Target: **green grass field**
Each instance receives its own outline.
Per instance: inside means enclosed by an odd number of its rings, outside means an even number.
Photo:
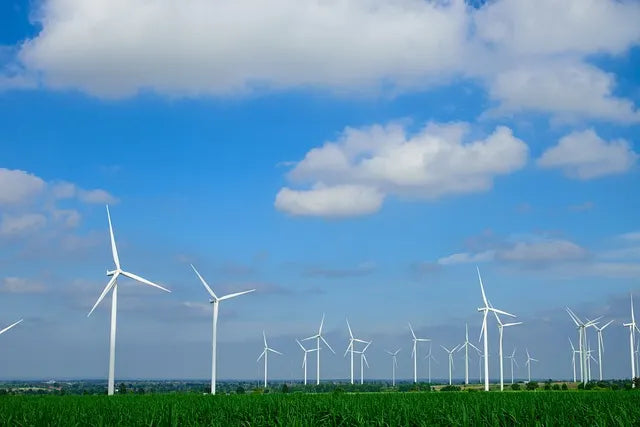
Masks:
[[[538,391],[534,392],[505,393],[455,392],[445,393],[289,394],[257,395],[222,395],[214,396],[191,394],[100,396],[0,396],[0,424],[15,426],[52,425],[77,426],[103,426],[107,425],[134,426],[244,425],[250,426],[295,425],[387,426],[452,425],[533,425],[594,426],[599,425],[640,426],[640,392],[621,391],[553,392]]]

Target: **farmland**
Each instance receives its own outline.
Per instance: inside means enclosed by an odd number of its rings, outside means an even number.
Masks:
[[[194,393],[99,396],[45,395],[41,396],[7,395],[0,397],[0,425],[126,425],[130,426],[201,425],[451,425],[616,425],[624,426],[640,425],[640,391],[574,391],[562,392],[536,391],[532,392],[483,393],[475,392],[355,393],[289,394],[202,395]]]

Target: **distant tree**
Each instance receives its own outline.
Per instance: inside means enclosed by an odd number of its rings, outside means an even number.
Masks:
[[[511,389],[515,391],[517,391],[521,390],[521,387],[519,383],[515,383],[511,385]]]
[[[242,386],[238,386],[236,389],[236,394],[245,394],[245,390]]]
[[[144,394],[145,392],[144,388],[140,386],[137,389],[137,394]]]
[[[529,381],[531,382],[527,382],[526,387],[527,390],[536,390],[539,386],[538,382],[534,381]]]
[[[640,377],[636,377],[633,379],[633,383],[636,389],[640,389]]]
[[[281,392],[283,393],[287,393],[289,392],[289,388],[287,384],[285,383],[283,383],[281,387]]]
[[[566,383],[563,383],[561,387],[562,390],[564,391],[568,390],[568,387]]]
[[[121,382],[118,388],[118,393],[123,394],[125,394],[127,390],[125,383],[123,382],[122,384]]]
[[[552,388],[554,391],[558,391],[561,390],[560,385],[558,384],[554,384]]]

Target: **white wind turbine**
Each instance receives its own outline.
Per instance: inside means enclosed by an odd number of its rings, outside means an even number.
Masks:
[[[368,361],[367,361],[365,353],[371,343],[371,341],[369,341],[361,351],[357,351],[354,353],[360,354],[361,358],[360,363],[360,370],[361,368],[360,377],[360,383],[362,386],[363,382],[364,366],[366,364],[367,368],[369,368]]]
[[[452,371],[454,367],[453,354],[458,348],[458,346],[453,347],[451,350],[446,347],[442,345],[441,346],[448,354],[449,366],[448,364],[449,370],[449,385],[452,385]]]
[[[387,350],[385,350],[388,354],[392,356],[392,386],[395,387],[395,380],[396,374],[395,376],[397,365],[398,367],[397,360],[397,355],[400,351],[402,349],[398,348],[395,352],[391,352]]]
[[[432,349],[431,342],[429,346],[429,351],[425,358],[428,362],[428,381],[430,385],[431,383],[431,360],[432,360],[437,363],[438,363],[436,359],[432,354]]]
[[[317,334],[306,338],[301,341],[311,340],[316,339],[317,362],[316,369],[317,370],[316,375],[316,384],[319,385],[320,381],[320,341],[324,342],[324,343],[331,352],[335,354],[335,353],[322,334],[322,330],[325,316],[323,312],[320,326]]]
[[[318,350],[316,348],[308,349],[305,348],[297,338],[296,341],[303,351],[304,353],[302,366],[304,371],[304,385],[307,385],[307,357],[308,353]]]
[[[585,322],[581,321],[570,308],[566,307],[567,312],[574,322],[578,331],[579,337],[580,370],[581,381],[586,385],[587,381],[587,366],[586,335],[586,328],[594,326],[601,317]]]
[[[229,299],[255,291],[255,289],[229,294],[218,298],[211,288],[192,264],[190,265],[211,297],[210,302],[213,306],[212,348],[212,366],[211,389],[211,394],[216,394],[216,378],[217,336],[217,328],[219,305],[220,301]]]
[[[502,322],[498,315],[494,312],[496,318],[498,323],[499,333],[499,349],[500,371],[500,390],[502,391],[504,390],[503,371],[503,335],[504,327],[514,326],[517,325],[522,324],[522,322],[502,323]]]
[[[260,355],[257,360],[258,361],[262,358],[264,358],[264,386],[266,389],[267,385],[268,365],[268,352],[272,352],[280,355],[284,354],[268,346],[265,332],[263,330],[264,347],[263,351]]]
[[[355,350],[354,345],[356,342],[361,343],[366,345],[368,342],[354,337],[347,318],[346,321],[350,337],[349,344],[345,352],[344,358],[350,351],[350,378],[351,384],[354,384],[354,356]]]
[[[413,348],[411,356],[413,357],[414,363],[414,383],[417,383],[417,361],[418,357],[417,352],[417,343],[420,342],[427,342],[431,341],[430,339],[422,338],[417,338],[413,329],[410,323],[409,322],[409,326],[412,336],[413,344]]]
[[[635,387],[635,383],[633,383],[633,380],[636,376],[635,366],[634,359],[634,340],[636,331],[640,332],[640,330],[636,324],[635,319],[634,313],[633,298],[631,293],[631,322],[622,325],[629,328],[630,356],[631,354],[631,371],[632,387]]]
[[[605,328],[611,324],[614,321],[612,320],[600,327],[593,325],[597,332],[598,344],[598,357],[599,375],[599,379],[601,382],[603,378],[602,371],[603,367],[602,366],[602,353],[604,353],[604,346],[602,333]]]
[[[531,362],[538,362],[538,360],[530,357],[530,355],[528,351],[528,349],[526,349],[527,359],[525,363],[527,365],[528,369],[528,382],[531,382]]]
[[[597,365],[598,363],[594,357],[593,357],[591,348],[589,342],[587,351],[588,367],[587,371],[588,373],[588,381],[590,381],[592,380],[591,371],[591,363],[592,359]]]
[[[465,385],[469,385],[469,369],[468,365],[469,357],[469,347],[473,348],[477,351],[481,351],[469,341],[468,330],[468,326],[469,325],[465,324],[465,343],[459,346],[458,351],[461,351],[464,347],[465,351]]]
[[[117,280],[120,275],[130,278],[144,284],[169,292],[171,292],[165,288],[139,276],[121,269],[108,206],[107,211],[110,235],[112,254],[115,266],[115,270],[107,271],[107,276],[112,276],[96,302],[87,316],[88,318],[98,305],[104,298],[109,291],[113,290],[112,295],[111,319],[110,342],[110,354],[109,365],[108,388],[108,395],[114,395],[115,350],[116,332],[117,298]]]
[[[483,320],[480,338],[484,337],[484,347],[483,352],[485,356],[484,358],[484,387],[485,391],[489,391],[489,372],[488,357],[485,357],[488,353],[488,341],[487,316],[490,311],[496,314],[501,314],[512,317],[516,317],[515,315],[493,308],[489,303],[487,299],[478,267],[477,266],[477,271],[480,284],[484,307],[478,308],[478,311],[483,312]],[[502,357],[501,362],[502,364]]]
[[[576,361],[575,363],[576,357],[576,353],[581,353],[577,350],[576,350],[570,338],[569,337],[570,346],[571,344],[572,354],[572,359],[573,377],[573,381],[574,383],[577,381],[576,374]]]
[[[511,355],[505,357],[509,359],[510,359],[511,369],[511,384],[514,384],[514,363],[517,367],[518,365],[516,360],[515,359],[515,355],[516,349],[514,346],[514,349]]]

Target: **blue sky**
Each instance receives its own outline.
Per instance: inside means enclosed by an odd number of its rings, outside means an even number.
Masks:
[[[227,7],[208,2],[91,2],[53,0],[46,2],[4,2],[0,7],[0,299],[2,324],[24,316],[25,323],[1,337],[0,378],[105,377],[107,372],[108,300],[89,320],[85,317],[107,280],[103,272],[112,267],[104,205],[109,202],[123,267],[172,288],[170,296],[123,280],[118,325],[117,378],[208,378],[210,354],[210,306],[189,264],[193,262],[219,293],[257,287],[257,293],[221,305],[219,377],[257,378],[262,329],[285,356],[270,363],[273,377],[299,378],[301,355],[293,338],[311,335],[326,311],[328,340],[341,354],[347,346],[346,316],[361,337],[373,339],[368,377],[388,377],[391,363],[383,350],[401,346],[399,377],[410,377],[408,322],[437,345],[453,346],[463,340],[465,321],[476,340],[482,316],[475,311],[481,301],[474,267],[480,266],[492,304],[516,314],[525,324],[505,333],[505,347],[528,348],[539,360],[534,376],[564,378],[570,373],[568,337],[575,335],[564,305],[587,317],[602,315],[616,322],[607,329],[605,377],[628,376],[627,332],[620,323],[628,320],[628,293],[639,291],[640,253],[638,143],[640,91],[640,7],[637,2],[585,1],[496,1],[473,8],[457,1],[375,0],[360,3],[278,0],[267,10],[260,0],[244,0]],[[342,355],[326,357],[322,376],[346,377],[348,364]],[[434,376],[446,376],[446,353],[433,349],[441,363],[433,367]],[[492,377],[497,375],[494,343],[498,328],[491,324]]]

